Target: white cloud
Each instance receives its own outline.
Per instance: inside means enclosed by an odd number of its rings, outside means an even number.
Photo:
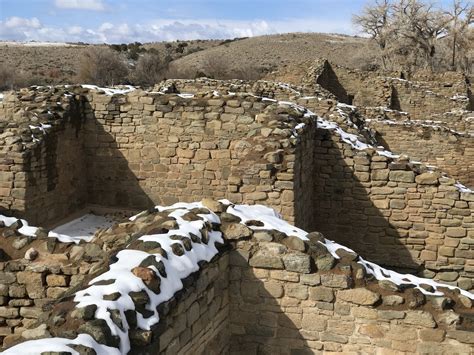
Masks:
[[[32,36],[39,32],[43,27],[43,26],[38,19],[34,17],[29,19],[27,18],[15,17],[11,17],[0,22],[0,39],[13,40],[28,40]]]
[[[253,21],[211,20],[155,20],[151,22],[138,24],[121,23],[117,24],[106,22],[95,28],[87,28],[73,25],[63,28],[44,26],[36,17],[31,19],[16,17],[12,17],[0,22],[0,39],[6,40],[35,41],[85,42],[96,43],[118,43],[164,41],[202,39],[222,39],[240,37],[249,37],[270,34],[292,32],[324,32],[353,33],[350,23],[330,21],[315,19],[298,19],[282,21],[271,21],[257,20]]]
[[[14,17],[7,18],[5,22],[4,21],[4,26],[7,28],[33,28],[31,29],[39,28],[41,27],[41,23],[38,19],[34,17],[30,19],[24,18],[22,18],[14,16]]]
[[[105,9],[105,7],[102,1],[103,0],[55,0],[55,3],[56,7],[66,9],[77,9],[90,10],[101,11]]]
[[[70,35],[79,35],[83,32],[83,28],[80,26],[72,26],[67,29],[67,33]]]

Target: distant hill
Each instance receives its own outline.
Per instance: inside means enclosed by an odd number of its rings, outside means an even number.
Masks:
[[[332,63],[352,68],[360,68],[376,59],[376,49],[371,41],[365,38],[334,34],[300,33],[272,35],[230,40],[202,40],[148,43],[140,46],[148,51],[153,50],[164,56],[170,56],[172,60],[169,76],[206,74],[206,67],[225,66],[235,78],[247,78],[249,70],[254,70],[261,77],[272,78],[270,73],[277,70],[281,73],[287,71],[287,76],[291,76],[292,71],[302,70],[301,64],[321,57],[329,59]],[[27,78],[26,84],[59,84],[72,83],[78,70],[79,58],[84,50],[94,45],[80,44],[24,43],[0,42],[0,67],[13,69]],[[120,52],[126,58],[127,53]]]
[[[331,63],[352,68],[361,68],[366,64],[374,61],[376,57],[376,46],[366,38],[334,34],[302,33],[294,33],[292,34],[272,35],[249,38],[213,47],[178,59],[172,64],[178,68],[193,68],[198,69],[205,65],[208,60],[215,61],[215,58],[226,63],[230,69],[248,68],[253,66],[268,72],[279,70],[288,67],[294,67],[317,58],[328,58]]]

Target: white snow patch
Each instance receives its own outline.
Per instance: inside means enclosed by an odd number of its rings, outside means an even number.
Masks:
[[[356,106],[343,103],[339,103],[341,102],[337,103],[337,107],[343,108],[347,108],[353,110],[355,110],[357,107]]]
[[[88,242],[92,239],[97,230],[111,227],[115,222],[112,218],[108,217],[91,214],[89,213],[64,224],[53,229],[49,234],[50,237],[54,237],[63,242],[73,242],[77,243],[81,240]]]
[[[20,41],[0,41],[0,46],[15,46],[36,47],[72,47],[81,46],[72,43],[60,42],[55,42],[33,41],[28,42]]]
[[[49,124],[45,124],[41,123],[40,124],[39,126],[29,125],[29,128],[32,130],[36,130],[36,129],[40,130],[43,134],[45,134],[47,129],[49,129],[53,126]]]
[[[3,222],[6,227],[9,227],[16,222],[19,221],[22,223],[22,227],[18,229],[18,232],[25,236],[34,237],[38,228],[37,227],[29,226],[28,222],[26,220],[22,219],[18,219],[14,217],[7,217],[3,215],[0,215],[0,222]]]
[[[174,254],[170,245],[175,243],[184,244],[180,241],[169,239],[172,234],[190,238],[191,233],[199,238],[203,237],[200,231],[204,227],[206,222],[211,223],[220,223],[218,216],[212,213],[198,215],[204,220],[192,221],[186,221],[182,219],[183,214],[188,213],[190,209],[203,207],[201,203],[179,203],[168,207],[156,206],[157,211],[174,210],[169,216],[176,218],[179,229],[171,230],[164,234],[145,235],[139,238],[144,242],[158,242],[167,254],[169,258],[165,258],[159,254],[150,254],[146,252],[135,250],[123,250],[116,255],[118,261],[110,265],[110,270],[92,280],[89,287],[77,293],[74,300],[79,308],[89,305],[98,305],[95,317],[106,321],[113,335],[117,335],[120,339],[120,351],[125,354],[130,350],[130,343],[128,333],[129,326],[124,313],[127,310],[135,310],[135,306],[131,298],[128,294],[132,292],[144,291],[148,294],[150,301],[146,308],[154,313],[147,319],[137,312],[137,323],[139,328],[149,330],[151,326],[159,322],[159,315],[156,309],[158,305],[169,300],[179,290],[184,286],[180,280],[199,270],[199,261],[209,261],[219,252],[215,246],[216,242],[223,243],[221,232],[213,231],[208,233],[209,239],[208,244],[192,242],[192,249],[181,256]],[[161,279],[160,293],[156,294],[146,287],[142,280],[132,273],[132,269],[140,265],[140,263],[151,255],[154,256],[157,262],[162,262],[165,266],[167,277],[160,276],[157,269],[153,266],[151,267]],[[120,329],[112,320],[108,310],[116,309],[120,312],[124,330]],[[119,291],[121,297],[115,301],[105,301],[103,296]],[[102,280],[115,280],[113,284],[105,285],[91,285]]]
[[[440,283],[430,279],[422,278],[409,274],[401,274],[391,270],[386,269],[374,263],[368,261],[359,256],[359,261],[357,262],[363,266],[367,272],[375,277],[378,281],[388,280],[398,285],[413,285],[426,295],[439,296],[443,296],[442,292],[436,290],[437,287],[445,287],[452,290],[456,289],[459,290],[462,295],[474,300],[474,294],[454,286]],[[347,247],[330,240],[326,239],[324,243],[322,243],[335,258],[340,259],[336,252],[338,249],[342,249],[352,253],[356,254],[353,250]],[[435,290],[434,292],[430,292],[421,287],[419,286],[423,284],[432,286]]]
[[[107,228],[114,224],[113,220],[109,218],[91,214],[87,214],[83,216],[67,223],[57,227],[53,230],[49,232],[48,237],[57,238],[60,242],[67,243],[74,243],[78,244],[81,240],[90,241],[92,238],[94,233],[100,228]],[[7,228],[18,220],[22,223],[22,227],[18,229],[19,234],[30,237],[35,237],[39,227],[30,226],[26,220],[13,217],[7,217],[3,215],[0,215],[0,222],[4,223]]]
[[[462,193],[474,193],[474,190],[471,189],[467,187],[459,182],[457,182],[453,185]]]
[[[260,205],[234,205],[227,208],[227,213],[233,214],[241,219],[241,223],[244,224],[251,220],[256,220],[263,222],[264,226],[250,226],[248,227],[255,230],[276,229],[290,236],[296,236],[304,240],[308,240],[306,236],[308,233],[303,230],[293,226],[281,218],[281,217],[274,209]]]
[[[126,94],[135,90],[136,90],[136,88],[130,85],[126,85],[125,88],[115,88],[99,87],[95,85],[82,84],[81,87],[86,88],[92,90],[97,90],[104,91],[105,94],[111,96],[118,94]]]
[[[68,345],[81,345],[93,348],[98,355],[121,355],[122,353],[116,348],[106,346],[98,343],[88,334],[79,334],[75,339],[57,338],[47,338],[27,341],[14,346],[6,350],[1,354],[6,355],[16,355],[20,354],[25,355],[38,355],[44,352],[68,352],[74,355],[81,355]]]
[[[179,97],[187,99],[193,98],[196,96],[193,94],[187,93],[184,93],[176,95],[179,96]]]
[[[470,99],[467,96],[463,95],[455,95],[451,97],[451,100],[458,100],[463,101],[467,101]]]

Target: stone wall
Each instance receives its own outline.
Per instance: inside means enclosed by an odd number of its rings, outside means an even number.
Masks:
[[[1,323],[0,330],[0,337],[4,347],[11,345],[11,341],[18,339],[23,332],[38,321],[38,319],[43,312],[43,307],[58,298],[68,290],[70,285],[75,283],[83,277],[79,274],[79,267],[72,267],[64,265],[61,262],[42,265],[35,264],[31,265],[26,265],[20,262],[2,263],[0,274],[1,283],[0,290],[1,299],[0,314]]]
[[[424,269],[423,275],[447,282],[457,284],[466,289],[473,289],[474,225],[474,195],[470,193],[460,193],[453,179],[440,177],[437,173],[424,173],[423,167],[413,165],[407,161],[396,161],[369,150],[358,151],[327,130],[319,130],[315,150],[315,162],[316,169],[312,187],[316,192],[311,206],[315,219],[308,224],[302,224],[303,229],[320,231],[328,237],[352,248],[368,259],[380,264],[413,271]]]
[[[376,131],[378,141],[391,151],[397,154],[406,154],[413,160],[438,167],[441,171],[445,172],[454,178],[460,181],[468,187],[474,188],[474,140],[474,136],[466,135],[461,135],[439,126],[432,126],[406,122],[395,122],[371,121],[368,126]]]
[[[308,234],[268,214],[255,215],[254,220],[243,220],[234,213],[250,207],[230,205],[207,199],[201,205],[144,211],[135,220],[121,223],[97,234],[88,247],[100,249],[95,254],[99,262],[92,283],[88,277],[75,290],[79,296],[89,292],[101,299],[96,303],[79,305],[70,297],[62,297],[42,312],[37,322],[19,336],[10,336],[6,345],[31,339],[48,339],[46,344],[76,350],[81,354],[88,354],[92,346],[106,346],[109,350],[140,354],[283,354],[331,352],[378,352],[401,351],[423,353],[469,353],[473,348],[472,300],[467,293],[438,284],[428,285],[427,280],[399,279],[376,265],[366,263],[355,253],[328,241],[318,232]],[[190,267],[202,243],[217,251],[209,262],[200,261],[198,268],[188,269],[188,276],[181,279],[182,287],[172,294],[165,290],[165,279],[173,279],[172,272]],[[124,268],[140,280],[135,287],[126,288],[127,279],[109,279],[124,253],[130,256]],[[181,233],[206,216],[220,222],[208,223],[192,239],[172,232]],[[67,283],[61,275],[46,275],[46,281],[50,286]],[[138,326],[137,319],[151,319],[156,311],[160,317],[149,321],[149,329]],[[22,285],[26,279],[37,278],[21,271],[14,275]],[[72,345],[78,335],[92,338],[93,342]],[[40,290],[38,284],[26,283],[26,291]],[[212,230],[224,238],[219,241],[210,236]],[[173,247],[164,247],[166,238],[173,239]],[[166,292],[166,301],[155,303],[161,294]],[[120,335],[126,335],[126,342],[119,339]],[[175,214],[176,209],[184,209],[183,213]],[[131,351],[125,350],[130,341]],[[49,353],[41,349],[42,355]]]
[[[232,95],[237,93],[252,94],[261,97],[280,100],[287,100],[298,95],[303,92],[309,95],[316,95],[322,97],[335,98],[335,96],[315,82],[312,82],[311,87],[289,85],[289,84],[262,80],[256,81],[230,80],[225,81],[205,78],[199,78],[194,80],[186,79],[170,79],[165,81],[154,87],[154,92],[175,93],[183,93],[194,94],[206,92],[213,92],[219,95]]]
[[[30,115],[25,114],[24,108],[28,106],[28,112],[40,112],[39,98],[44,99],[52,112],[44,122],[53,126],[43,131],[39,130],[37,138],[30,138],[34,128],[28,127],[17,142],[8,139],[20,135],[21,125],[3,135],[5,139],[2,146],[4,162],[0,167],[5,178],[2,182],[2,206],[11,213],[27,218],[33,223],[48,223],[63,218],[86,204],[143,209],[158,204],[166,205],[179,201],[193,201],[207,196],[251,203],[264,200],[293,220],[292,198],[295,139],[292,132],[303,119],[302,114],[290,108],[280,107],[273,102],[246,94],[219,96],[207,95],[185,98],[175,95],[152,94],[138,91],[125,95],[111,96],[71,86],[72,93],[63,88],[58,92],[26,91],[6,97],[4,108],[16,113],[27,125],[33,124]],[[53,101],[66,98],[67,103],[59,106]]]
[[[241,93],[225,95],[203,93],[192,96],[152,93],[137,90],[124,95],[108,95],[99,91],[80,88],[60,92],[26,91],[19,98],[35,102],[50,94],[54,115],[49,121],[53,126],[50,132],[40,133],[37,143],[32,138],[30,128],[13,143],[6,140],[16,135],[3,135],[6,163],[0,166],[10,177],[6,179],[9,191],[14,186],[24,186],[17,211],[27,215],[30,210],[42,216],[45,206],[52,211],[46,220],[78,208],[84,203],[140,209],[160,205],[199,200],[205,197],[226,198],[236,203],[263,203],[276,209],[289,221],[308,230],[321,230],[331,238],[349,245],[366,257],[385,265],[425,272],[427,276],[458,284],[467,289],[473,288],[473,194],[459,192],[454,180],[424,173],[427,168],[404,161],[400,162],[375,154],[373,148],[360,152],[342,141],[340,135],[330,130],[316,129],[316,119],[301,108]],[[344,124],[343,128],[361,139],[364,130],[332,100],[315,97],[299,99],[298,103],[306,105],[317,113]],[[14,165],[16,157],[31,156],[38,160],[27,184],[24,164]],[[64,141],[53,145],[58,154],[45,154],[48,141],[56,138]],[[10,211],[12,198],[8,196],[2,202]],[[57,95],[67,100],[66,105],[56,105]],[[20,112],[27,125],[34,119]],[[77,123],[69,128],[68,122]],[[52,180],[51,191],[47,191]]]
[[[316,61],[311,65],[305,78],[303,78],[303,83],[307,86],[311,86],[316,87],[318,85],[334,95],[337,101],[348,104],[352,104],[353,96],[348,95],[347,91],[341,84],[337,76],[332,67],[327,60],[322,59]]]
[[[398,80],[391,80],[392,92],[392,98],[390,108],[410,113],[414,119],[420,119],[424,120],[429,119],[431,114],[441,114],[456,109],[465,110],[470,109],[471,104],[468,95],[468,88],[464,86],[463,91],[458,91],[457,88],[436,87],[430,82],[414,82]]]
[[[71,97],[64,96],[64,90],[54,91],[45,96],[40,90],[35,96],[28,91],[7,95],[1,105],[4,116],[0,119],[0,128],[3,132],[0,136],[0,173],[2,177],[0,192],[0,208],[11,211],[8,213],[26,218],[32,223],[50,224],[63,218],[85,205],[86,179],[85,159],[82,153],[83,137],[80,127],[83,119],[81,105]]]
[[[453,320],[461,318],[451,310],[442,310],[440,302],[433,300],[434,307],[418,303],[425,298],[412,289],[401,292],[390,291],[391,283],[377,285],[361,282],[364,277],[359,264],[340,262],[332,269],[314,271],[287,267],[289,250],[272,245],[259,244],[261,249],[274,250],[266,255],[266,264],[260,253],[248,252],[256,246],[241,243],[231,255],[230,278],[230,318],[232,333],[229,354],[309,354],[335,352],[376,353],[406,352],[413,353],[471,353],[473,348],[472,330],[453,325]],[[283,258],[285,266],[278,267],[277,258]],[[302,260],[300,265],[306,265]]]
[[[162,309],[169,309],[169,313],[164,312],[158,327],[154,331],[155,336],[150,332],[138,330],[131,335],[131,342],[134,354],[164,354],[168,355],[181,354],[227,354],[229,349],[230,337],[228,319],[229,311],[228,274],[229,254],[224,254],[215,261],[203,267],[198,276],[197,281],[187,284],[181,295],[175,301],[164,305]]]
[[[472,110],[472,96],[469,85],[462,74],[449,72],[442,74],[417,75],[407,80],[398,78],[396,73],[388,73],[384,76],[376,72],[366,72],[358,70],[353,70],[335,65],[334,70],[340,82],[349,94],[354,96],[352,104],[357,106],[378,107],[384,107],[400,111],[408,112],[413,119],[427,120],[433,115],[452,111],[453,109],[464,110]]]
[[[28,330],[35,327],[43,314],[52,304],[89,277],[89,272],[93,273],[99,271],[98,265],[104,261],[104,254],[97,245],[92,244],[77,246],[60,243],[55,238],[49,238],[44,234],[39,235],[35,238],[21,236],[17,229],[19,225],[14,225],[8,228],[0,227],[0,348],[8,347],[22,339],[28,339],[49,334],[42,328],[32,331]]]
[[[127,206],[137,208],[145,208],[158,204],[167,205],[180,201],[184,202],[198,200],[204,197],[227,198],[235,202],[253,203],[263,201],[285,215],[289,220],[293,221],[293,178],[296,138],[291,138],[293,128],[303,120],[302,113],[248,95],[184,98],[174,95],[158,95],[136,92],[123,97],[90,94],[90,109],[85,126],[85,138],[84,142],[87,167],[88,202],[113,206]]]

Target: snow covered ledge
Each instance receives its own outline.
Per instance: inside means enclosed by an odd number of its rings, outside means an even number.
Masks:
[[[41,317],[37,327],[23,333],[25,338],[47,338],[27,341],[6,350],[4,354],[41,354],[49,352],[60,352],[74,354],[103,354],[200,352],[211,350],[221,352],[229,348],[242,350],[257,336],[264,337],[268,343],[274,342],[281,326],[264,323],[276,316],[286,318],[280,322],[298,331],[293,335],[299,342],[287,340],[278,345],[289,350],[308,348],[313,350],[330,349],[345,350],[355,346],[361,351],[375,350],[373,343],[362,345],[350,339],[362,336],[373,338],[385,337],[383,330],[394,323],[399,331],[415,332],[417,339],[409,339],[424,350],[435,337],[438,345],[450,352],[464,352],[473,341],[469,318],[472,313],[473,294],[453,287],[408,275],[400,275],[364,260],[349,249],[326,239],[318,232],[308,233],[285,222],[272,209],[262,206],[233,205],[228,201],[204,200],[198,203],[180,203],[143,212],[132,218],[130,222],[117,225],[97,234],[91,243],[109,252],[110,264],[108,268],[98,268],[97,276],[82,285],[75,294],[58,302],[47,316]],[[250,310],[267,321],[254,321],[244,310]],[[346,322],[348,315],[353,325],[341,333],[340,324]],[[265,306],[270,299],[276,299],[280,310]],[[300,318],[295,319],[288,306],[299,309]],[[230,337],[226,331],[230,322],[235,333]],[[317,346],[312,339],[317,335],[321,340]],[[388,346],[396,350],[398,345],[387,342]],[[335,321],[329,323],[328,312]],[[387,325],[387,317],[395,320]]]

